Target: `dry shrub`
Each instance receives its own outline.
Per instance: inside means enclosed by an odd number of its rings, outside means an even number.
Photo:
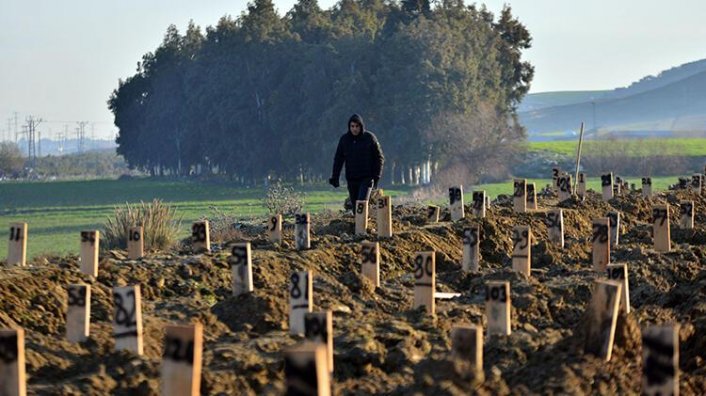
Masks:
[[[169,248],[175,243],[181,224],[182,216],[177,217],[175,208],[155,198],[150,204],[141,201],[139,205],[127,203],[122,207],[116,207],[113,219],[109,217],[104,225],[105,240],[107,249],[124,249],[127,245],[128,228],[142,226],[144,230],[144,246],[146,250],[159,250]]]
[[[292,216],[298,213],[300,213],[304,205],[304,198],[303,193],[296,192],[293,187],[284,185],[280,180],[271,183],[267,189],[265,198],[263,200],[263,206],[268,209],[270,214],[281,214],[285,216]]]
[[[235,217],[224,212],[214,206],[209,206],[209,210],[211,211],[211,215],[207,218],[201,220],[208,220],[210,229],[210,238],[212,242],[221,243],[231,241],[240,241],[244,240],[244,235],[237,227],[238,223]]]

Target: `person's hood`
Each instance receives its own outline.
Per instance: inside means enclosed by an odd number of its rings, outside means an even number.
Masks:
[[[359,114],[353,114],[349,119],[347,126],[348,133],[352,134],[350,130],[350,123],[354,121],[362,126],[361,127],[361,134],[365,132],[366,130],[364,122],[362,118]]]

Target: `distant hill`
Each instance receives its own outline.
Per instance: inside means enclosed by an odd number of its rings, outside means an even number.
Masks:
[[[541,93],[529,95],[520,107],[519,117],[522,123],[529,130],[531,140],[544,134],[553,139],[572,136],[570,130],[576,130],[582,120],[590,134],[597,135],[604,134],[646,136],[665,136],[675,134],[682,136],[706,136],[706,59],[670,69],[661,73],[657,76],[649,76],[624,88],[620,88],[610,91],[592,91]],[[596,125],[593,125],[594,109]]]

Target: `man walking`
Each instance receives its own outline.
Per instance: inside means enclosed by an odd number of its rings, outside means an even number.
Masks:
[[[375,135],[371,132],[366,130],[361,115],[353,114],[348,121],[348,131],[340,138],[334,159],[332,176],[328,181],[333,187],[338,188],[341,170],[344,164],[346,169],[345,174],[348,188],[351,207],[355,206],[356,200],[369,200],[371,188],[376,188],[381,177],[384,160],[383,153]]]

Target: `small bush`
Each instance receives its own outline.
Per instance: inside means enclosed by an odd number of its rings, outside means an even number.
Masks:
[[[282,185],[281,181],[276,181],[270,185],[267,189],[265,198],[263,200],[263,206],[268,209],[270,214],[281,214],[286,216],[290,216],[301,212],[304,205],[304,197],[303,193],[294,191],[294,187]]]
[[[208,220],[210,229],[210,241],[215,242],[242,241],[244,237],[241,231],[236,228],[237,220],[234,216],[228,214],[220,210],[214,206],[209,206],[211,214],[208,218],[204,218],[201,220]]]
[[[181,217],[177,218],[176,209],[160,200],[156,199],[149,203],[140,202],[140,205],[127,203],[122,207],[115,207],[114,218],[108,218],[104,225],[105,245],[108,249],[125,249],[127,242],[128,228],[142,226],[144,230],[144,246],[146,250],[159,250],[168,248],[175,243],[181,224]]]

